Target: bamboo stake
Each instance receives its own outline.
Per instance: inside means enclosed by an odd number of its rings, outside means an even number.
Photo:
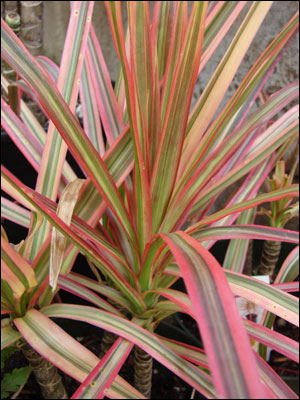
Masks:
[[[19,6],[18,1],[6,1],[2,2],[1,0],[1,7],[3,2],[4,4],[4,18],[6,17],[7,13],[12,12],[20,13],[19,12]]]
[[[42,35],[43,23],[42,25],[43,9],[43,1],[21,1],[21,32],[20,37],[23,42],[32,55],[36,56],[42,54],[42,43],[43,45]]]
[[[43,1],[20,1],[21,24],[20,37],[26,47],[33,56],[37,56],[43,54]],[[23,98],[27,103],[31,110],[42,125],[45,125],[47,118],[43,113],[38,105],[27,95],[23,93]]]
[[[20,15],[15,11],[7,11],[5,8],[5,21],[9,27],[13,30],[16,35],[19,36],[20,30],[20,22],[21,24]],[[1,66],[1,70],[5,78],[10,82],[12,82],[16,80],[16,74],[14,70],[3,60],[2,59]],[[10,3],[14,3],[16,2],[12,2]]]

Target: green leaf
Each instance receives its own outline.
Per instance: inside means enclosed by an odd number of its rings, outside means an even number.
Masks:
[[[30,366],[26,366],[18,369],[12,369],[14,370],[10,373],[5,373],[2,380],[1,381],[1,398],[3,398],[7,397],[7,393],[10,392],[16,392],[19,388],[19,386],[24,385],[27,381],[32,370]]]
[[[1,370],[3,370],[5,363],[6,360],[14,353],[19,349],[15,346],[10,346],[2,349],[1,350]]]

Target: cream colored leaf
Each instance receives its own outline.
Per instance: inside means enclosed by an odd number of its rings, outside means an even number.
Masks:
[[[53,227],[51,242],[50,260],[49,273],[49,283],[52,288],[53,293],[56,288],[58,276],[61,268],[66,243],[66,239],[57,229]],[[76,179],[69,183],[64,190],[60,198],[57,209],[57,215],[68,225],[70,225],[74,208],[76,204],[79,194],[80,190],[82,186],[85,181],[84,179]]]

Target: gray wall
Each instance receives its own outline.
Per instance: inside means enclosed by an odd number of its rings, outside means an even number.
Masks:
[[[231,91],[240,82],[260,53],[269,43],[274,37],[285,25],[298,8],[298,1],[275,1],[263,23],[236,76]],[[44,1],[44,51],[47,56],[59,63],[62,51],[69,15],[69,1]],[[93,23],[103,51],[112,79],[116,78],[118,67],[118,62],[111,35],[103,1],[96,1],[93,14]],[[295,40],[285,57],[276,68],[275,74],[271,78],[267,86],[267,92],[271,93],[296,79],[299,75],[298,68],[298,59],[299,51],[298,40]],[[197,96],[208,80],[211,74],[224,53],[232,38],[241,18],[237,22],[232,28],[225,39],[222,47],[216,51],[209,64],[203,71],[198,81],[196,91]],[[126,25],[126,1],[122,2],[123,11],[123,21],[125,27]],[[245,15],[247,10],[243,10],[242,15]],[[153,5],[154,1],[149,3]]]

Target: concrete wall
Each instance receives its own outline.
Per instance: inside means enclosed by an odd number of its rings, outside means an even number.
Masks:
[[[233,91],[237,84],[241,81],[260,53],[269,43],[274,37],[285,25],[298,8],[298,1],[275,1],[271,8],[260,29],[243,62],[237,73],[231,88],[229,94]],[[63,47],[69,17],[70,1],[44,1],[44,51],[47,56],[59,63]],[[103,51],[112,79],[116,79],[118,68],[118,61],[111,35],[103,1],[96,1],[94,6],[93,23]],[[276,68],[267,85],[267,91],[269,94],[298,78],[299,74],[298,66],[299,46],[297,39],[288,51],[286,55]],[[220,49],[217,49],[209,64],[203,71],[197,83],[195,94],[197,97],[205,85],[227,48],[235,33],[241,19],[239,18],[227,35]],[[122,2],[123,12],[123,22],[125,27],[127,22],[126,7],[126,1]],[[249,7],[242,11],[241,17],[245,15]],[[155,2],[150,2],[151,7]]]

